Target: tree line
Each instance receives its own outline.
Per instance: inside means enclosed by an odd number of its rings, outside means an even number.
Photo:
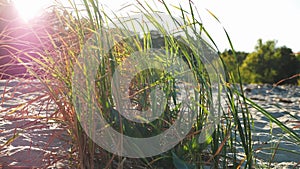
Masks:
[[[263,43],[262,39],[258,39],[254,52],[248,53],[239,51],[235,52],[231,50],[226,50],[220,54],[221,57],[226,67],[227,71],[231,77],[237,78],[239,72],[242,79],[244,83],[252,83],[287,84],[300,84],[300,80],[299,76],[300,72],[300,57],[299,53],[295,53],[289,48],[285,46],[276,47],[276,40],[269,40]]]

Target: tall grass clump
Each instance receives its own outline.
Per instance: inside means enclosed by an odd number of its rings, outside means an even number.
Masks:
[[[136,22],[135,18],[119,16],[103,8],[98,1],[90,0],[83,0],[80,5],[69,0],[69,8],[58,3],[51,13],[51,19],[47,20],[47,33],[40,37],[40,42],[45,42],[41,37],[47,39],[47,45],[42,46],[42,50],[33,54],[26,54],[35,67],[26,66],[25,62],[15,57],[18,62],[23,64],[28,70],[30,75],[39,81],[45,88],[45,96],[56,106],[56,121],[62,124],[70,136],[70,146],[68,158],[72,167],[83,168],[201,168],[208,166],[215,168],[254,168],[258,166],[255,161],[252,136],[253,121],[249,106],[253,107],[262,113],[271,121],[277,124],[288,134],[290,139],[300,142],[299,135],[279,121],[269,113],[246,97],[243,92],[242,79],[232,77],[218,57],[212,59],[208,56],[218,56],[219,51],[214,40],[205,26],[197,16],[197,10],[190,1],[188,9],[184,9],[180,6],[169,5],[163,1],[153,1],[160,6],[160,12],[153,8],[149,3],[137,1],[124,8],[133,8],[138,16],[142,15],[154,27],[150,27],[142,22]],[[145,138],[155,136],[168,129],[177,118],[184,118],[180,111],[183,106],[178,93],[182,92],[176,85],[175,75],[180,76],[177,72],[169,73],[156,68],[144,70],[138,67],[139,73],[133,74],[133,67],[139,59],[138,55],[133,59],[127,59],[137,52],[141,55],[155,49],[162,53],[154,53],[153,60],[147,60],[155,65],[169,67],[170,63],[163,56],[180,57],[189,68],[195,81],[196,86],[192,93],[192,103],[188,108],[189,120],[194,122],[184,139],[170,150],[152,157],[137,158],[123,157],[109,152],[97,143],[101,137],[97,135],[97,116],[101,115],[114,130],[125,135],[137,138]],[[163,114],[156,120],[146,123],[140,123],[128,120],[119,114],[117,109],[120,105],[119,94],[128,91],[128,98],[131,104],[129,108],[141,111],[153,109],[149,106],[161,101],[153,95],[160,94],[154,92],[157,87],[161,89],[167,99]],[[112,84],[116,70],[120,70],[120,76],[130,79],[128,88],[119,87],[117,91],[113,89],[119,84]],[[170,18],[169,22],[176,26],[172,34],[162,24],[161,12]],[[218,123],[212,123],[214,130],[203,137],[202,133],[209,132],[207,125],[214,119]],[[179,17],[173,14],[174,9],[178,11]],[[225,32],[234,52],[229,36],[225,30]],[[210,75],[211,70],[215,72],[214,76]],[[213,18],[219,21],[217,17],[212,14]],[[217,120],[211,117],[217,115]],[[93,70],[92,77],[89,72]]]
[[[69,160],[73,159],[73,151],[63,151],[69,149],[72,141],[66,137],[68,131],[72,132],[72,115],[71,107],[68,107],[66,85],[63,80],[57,79],[57,74],[64,74],[59,77],[67,78],[68,70],[61,70],[64,68],[70,68],[66,63],[67,58],[62,49],[58,49],[59,35],[61,39],[65,32],[60,31],[59,33],[54,32],[53,26],[58,24],[57,16],[54,11],[49,11],[35,20],[26,23],[19,17],[11,2],[4,0],[0,2],[1,13],[0,20],[0,60],[1,64],[0,69],[1,86],[0,109],[1,127],[6,127],[1,129],[1,143],[0,147],[2,162],[4,167],[25,167],[29,164],[35,165],[29,167],[40,167],[42,161],[45,168],[49,167],[56,163],[60,162],[68,164]],[[23,166],[6,166],[8,165],[19,162],[20,158],[24,162]],[[61,140],[59,144],[62,151],[56,149],[52,147],[57,140]],[[30,149],[24,145],[24,147],[19,147],[31,141]],[[12,152],[13,155],[20,153],[23,157],[18,157],[14,156],[10,157]],[[17,147],[13,151],[9,149],[11,144]],[[43,134],[44,130],[51,130],[51,133]],[[67,129],[66,132],[60,128]],[[41,148],[41,151],[34,148]],[[35,157],[36,152],[40,152]],[[34,142],[39,139],[38,143]]]

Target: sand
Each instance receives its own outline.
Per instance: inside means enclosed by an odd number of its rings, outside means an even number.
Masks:
[[[69,147],[67,141],[63,141],[64,139],[68,140],[68,136],[65,130],[61,126],[61,125],[52,120],[47,122],[43,118],[51,116],[55,110],[55,108],[52,103],[47,103],[47,97],[43,97],[45,89],[40,84],[35,81],[25,81],[21,83],[17,80],[11,81],[8,83],[2,79],[0,82],[0,140],[0,163],[3,168],[43,168],[48,166],[50,168],[62,168],[66,162],[66,159],[59,159],[66,155]],[[39,101],[33,102],[32,105],[20,111],[12,112],[6,109],[21,104],[38,97],[42,97]],[[18,135],[10,145],[2,146],[9,141],[9,139],[17,135]],[[37,116],[41,118],[36,119]]]
[[[0,80],[0,138],[0,163],[3,168],[10,168],[15,167],[22,168],[44,168],[48,166],[50,168],[66,168],[69,160],[65,156],[68,152],[69,148],[68,141],[69,137],[67,133],[60,124],[53,121],[46,121],[42,119],[37,119],[25,117],[28,115],[32,116],[37,115],[41,117],[49,117],[56,109],[52,103],[45,103],[35,102],[28,108],[24,110],[15,112],[10,114],[6,109],[44,94],[45,89],[38,83],[34,81],[24,85],[21,89],[15,90],[14,86],[20,85],[18,81],[12,81],[7,84],[4,80]],[[253,130],[254,154],[258,165],[263,165],[268,166],[271,159],[271,168],[300,168],[300,144],[293,141],[277,126],[269,121],[268,119],[251,107],[250,109],[254,122]],[[263,107],[279,120],[291,128],[300,135],[300,129],[295,121],[300,121],[300,87],[285,86],[273,88],[271,85],[247,85],[245,89],[247,96]],[[2,146],[18,132],[19,136],[10,145]],[[30,93],[30,95],[22,95],[33,89],[39,89]],[[276,151],[269,149],[273,147],[279,147]],[[242,146],[236,148],[242,152]]]
[[[264,115],[253,108],[250,108],[251,115],[253,116],[254,124],[253,131],[254,151],[255,155],[259,162],[263,161],[263,163],[269,165],[269,161],[272,161],[271,168],[294,168],[298,163],[298,168],[300,168],[300,143],[290,139],[289,135],[285,134],[280,127],[275,124],[270,122]],[[247,96],[266,110],[271,113],[271,115],[286,125],[299,135],[300,135],[300,128],[296,126],[300,125],[300,87],[292,86],[284,86],[274,87],[270,85],[248,85],[245,89]],[[279,148],[275,151],[270,148]]]

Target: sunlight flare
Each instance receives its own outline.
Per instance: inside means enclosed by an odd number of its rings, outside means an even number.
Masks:
[[[43,9],[46,7],[47,3],[47,1],[35,0],[14,0],[14,4],[20,15],[25,22],[27,22],[33,19],[42,13]]]

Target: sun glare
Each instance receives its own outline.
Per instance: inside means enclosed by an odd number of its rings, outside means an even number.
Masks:
[[[20,15],[23,19],[23,20],[27,22],[32,19],[33,19],[37,16],[42,12],[43,8],[45,8],[46,4],[47,1],[41,0],[14,0],[14,4]]]

